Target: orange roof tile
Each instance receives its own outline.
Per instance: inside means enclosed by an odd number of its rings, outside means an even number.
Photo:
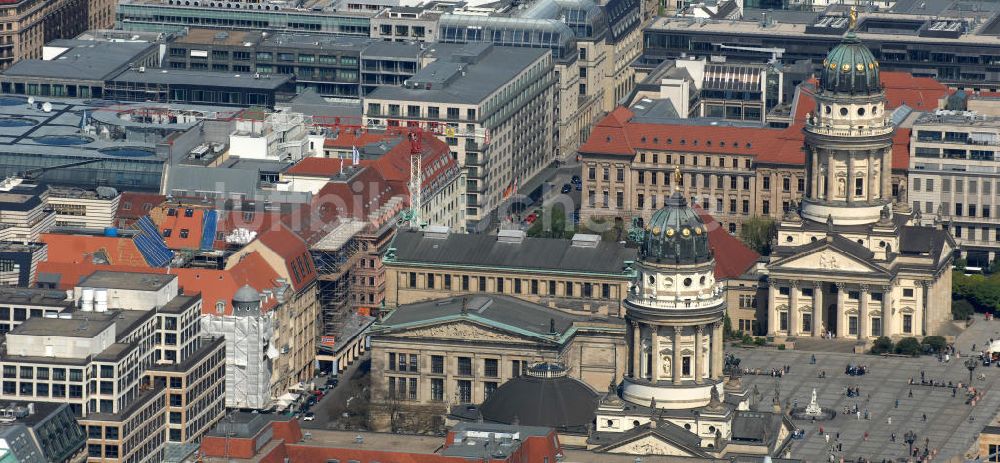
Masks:
[[[710,247],[716,261],[714,272],[716,279],[727,279],[739,277],[748,271],[761,256],[755,251],[747,246],[739,239],[728,232],[717,220],[698,205],[694,205],[693,208],[705,224],[709,231],[708,238]]]
[[[121,194],[119,202],[119,206],[115,213],[116,218],[121,219],[126,219],[126,222],[134,221],[148,214],[152,208],[164,202],[166,197],[163,195],[148,193],[126,191]]]
[[[291,284],[296,291],[300,291],[316,279],[316,273],[315,266],[305,241],[283,224],[281,226],[270,229],[258,236],[257,240],[272,251],[281,256],[286,266],[287,272],[291,277]],[[270,267],[264,262],[264,266]]]
[[[73,263],[93,262],[95,253],[102,253],[112,265],[148,266],[144,258],[130,237],[111,237],[91,235],[62,234],[58,233],[46,233],[41,235],[40,240],[48,245],[48,260],[55,261]]]
[[[178,205],[175,209],[175,215],[159,214],[150,217],[159,219],[158,227],[165,235],[169,229],[169,236],[163,237],[168,248],[178,250],[188,249],[195,250],[200,248],[205,210],[200,208],[186,208]],[[191,210],[191,217],[187,216],[186,210]]]

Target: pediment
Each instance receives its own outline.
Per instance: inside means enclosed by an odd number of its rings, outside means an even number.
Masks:
[[[510,332],[491,326],[486,326],[470,321],[453,321],[399,330],[394,330],[392,335],[410,338],[481,341],[520,344],[537,344],[537,338],[533,338],[517,333]]]
[[[825,247],[810,253],[790,256],[771,265],[772,269],[806,270],[824,272],[857,273],[884,273],[883,269],[863,261],[853,256],[831,247]]]
[[[634,439],[628,440],[615,444],[610,445],[601,449],[602,452],[619,454],[640,455],[662,455],[688,457],[701,457],[701,452],[692,451],[676,444],[655,433],[649,432]]]

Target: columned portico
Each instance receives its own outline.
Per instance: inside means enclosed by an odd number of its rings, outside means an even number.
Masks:
[[[870,316],[868,310],[869,286],[866,284],[861,284],[859,294],[860,294],[859,309],[859,339],[865,340],[869,338],[871,329],[870,326]]]
[[[813,297],[812,318],[811,322],[812,326],[812,333],[814,337],[822,336],[823,293],[823,287],[821,283],[815,282],[813,288]]]
[[[788,315],[788,321],[789,325],[788,332],[788,336],[797,336],[799,333],[799,322],[801,315],[799,312],[798,297],[800,290],[798,281],[792,281],[790,284],[790,301]]]

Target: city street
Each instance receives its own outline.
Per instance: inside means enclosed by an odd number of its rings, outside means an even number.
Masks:
[[[370,370],[370,354],[366,352],[346,370],[339,375],[340,381],[336,387],[328,390],[322,399],[310,409],[316,415],[313,421],[301,421],[302,428],[311,429],[339,429],[338,423],[344,420],[342,414],[349,410],[348,404],[357,400],[367,400],[363,397],[359,397],[367,387],[368,382],[367,378]]]
[[[939,453],[935,460],[963,457],[982,427],[990,423],[1000,407],[1000,368],[977,365],[973,386],[986,394],[974,407],[967,403],[967,395],[960,389],[952,397],[952,388],[919,384],[922,371],[927,379],[946,383],[968,382],[969,372],[964,363],[973,344],[982,349],[991,338],[1000,339],[1000,321],[986,321],[979,315],[975,323],[960,335],[955,345],[962,355],[945,363],[932,356],[912,357],[888,357],[847,353],[773,350],[769,348],[726,348],[741,359],[741,367],[766,371],[788,365],[791,372],[778,379],[769,375],[744,375],[741,380],[748,388],[758,388],[762,412],[771,410],[775,388],[779,387],[782,406],[788,403],[802,407],[808,404],[814,387],[820,407],[838,412],[834,420],[822,422],[792,420],[797,427],[806,431],[805,439],[792,441],[792,457],[815,462],[829,460],[831,444],[842,443],[842,451],[833,451],[834,458],[852,461],[860,457],[875,461],[904,458],[908,450],[904,435],[910,430],[916,434],[914,447],[937,449]],[[868,366],[868,374],[851,377],[844,372],[848,364]],[[845,393],[848,386],[861,388],[858,397],[848,398]],[[844,408],[859,406],[861,420],[853,411],[845,415]],[[866,408],[870,414],[870,420],[863,419]],[[821,426],[830,439],[818,433]],[[986,381],[977,379],[980,374],[986,374]],[[908,384],[911,377],[917,384]],[[815,354],[816,364],[810,363]]]

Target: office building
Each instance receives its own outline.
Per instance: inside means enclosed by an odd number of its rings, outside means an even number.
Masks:
[[[52,289],[41,289],[22,287],[2,287],[0,291],[0,333],[6,333],[15,328],[29,318],[40,318],[70,311],[74,306],[72,299],[68,298],[66,292]]]
[[[913,122],[910,141],[910,164],[908,197],[915,213],[919,210],[921,224],[945,224],[960,248],[959,253],[969,261],[969,265],[987,267],[993,262],[1000,244],[1000,223],[997,218],[1000,206],[994,199],[998,177],[995,162],[996,149],[1000,142],[1000,119],[972,112],[940,110],[921,114]]]
[[[996,3],[982,1],[960,4],[943,2],[936,4],[920,1],[900,1],[885,10],[860,12],[855,34],[866,43],[883,70],[910,73],[916,76],[932,77],[949,86],[994,91],[1000,86],[1000,73],[993,64],[998,58],[993,37],[997,32]],[[817,72],[828,51],[838,43],[848,29],[848,5],[833,5],[819,12],[746,10],[741,20],[658,17],[643,30],[643,52],[640,64],[652,67],[664,60],[695,56],[705,58],[723,55],[728,63],[740,62],[763,63],[773,61],[790,64],[806,59]]]
[[[412,41],[433,43],[437,41],[437,23],[442,13],[438,11],[434,11],[429,8],[408,6],[391,6],[380,11],[370,19],[371,29],[371,38],[397,42],[408,42]]]
[[[488,44],[438,45],[436,60],[418,71],[404,87],[380,87],[362,99],[365,108],[364,123],[369,126],[421,126],[440,134],[452,148],[452,156],[466,169],[467,181],[466,220],[469,227],[493,222],[508,189],[533,177],[554,160],[552,140],[553,92],[554,79],[551,55],[546,51],[527,48],[498,47]]]
[[[46,260],[48,256],[48,249],[46,243],[36,242],[0,242],[0,286],[14,286],[27,287],[37,280],[38,274],[38,264]]]
[[[27,183],[18,178],[9,177],[0,182],[0,241],[25,243],[38,242],[41,235],[54,227],[56,222],[56,213],[48,207],[47,202],[49,191],[46,185]]]
[[[36,402],[19,403],[13,402],[0,405],[0,447],[9,452],[8,457],[14,457],[8,461],[22,463],[37,463],[79,461],[83,457],[86,440],[84,432],[70,408],[67,404]],[[9,458],[0,458],[5,463]]]
[[[248,30],[272,32],[311,33],[320,33],[329,35],[367,37],[369,33],[369,19],[375,12],[335,11],[327,9],[331,6],[326,0],[309,0],[296,7],[278,3],[226,2],[191,0],[170,0],[163,2],[156,0],[130,0],[117,3],[115,29],[140,32],[176,32],[187,27],[207,27],[231,30]]]
[[[5,377],[0,398],[67,403],[86,431],[88,461],[162,461],[166,442],[176,437],[179,443],[193,442],[224,413],[220,398],[224,391],[221,366],[224,361],[221,339],[200,337],[198,320],[201,310],[201,297],[178,296],[179,289],[176,275],[100,272],[82,280],[74,292],[78,309],[37,317],[30,317],[6,335],[7,350],[0,360]],[[176,370],[187,377],[187,383],[169,385],[150,370]],[[168,433],[168,405],[181,408],[179,421],[170,413],[170,424],[188,424],[188,434]],[[211,383],[211,394],[204,394],[205,379]]]
[[[119,206],[121,195],[116,189],[108,187],[98,187],[92,190],[71,187],[53,186],[49,188],[48,206],[56,212],[56,227],[64,227],[102,230],[116,225],[114,218]]]
[[[226,74],[207,71],[171,69],[169,70],[133,68],[125,71],[105,82],[105,99],[130,102],[143,102],[185,104],[200,104],[249,107],[253,106],[272,107],[280,98],[289,98],[294,92],[294,77],[287,75],[271,74],[265,75],[232,73]]]
[[[0,55],[0,69],[5,69],[15,62],[24,59],[41,59],[43,55],[43,47],[49,41],[55,39],[68,39],[89,29],[110,27],[114,21],[114,2],[107,0],[61,0],[57,1],[25,0],[5,3],[2,7],[3,11],[1,24],[0,42],[4,45]]]

